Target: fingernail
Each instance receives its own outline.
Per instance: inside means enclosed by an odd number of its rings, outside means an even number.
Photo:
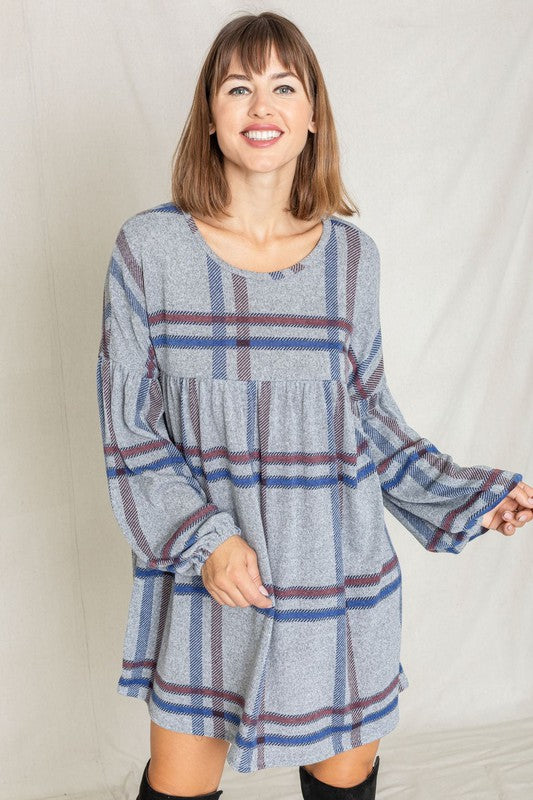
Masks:
[[[521,515],[518,517],[518,521],[524,521],[526,519],[525,515]]]
[[[264,586],[262,584],[259,588],[259,590],[263,595],[268,596],[268,592]]]
[[[512,518],[512,514],[511,513],[507,511],[506,513],[505,511],[503,515],[504,519],[509,520]]]
[[[512,531],[513,530],[513,526],[512,525],[508,525],[507,528],[508,531]]]

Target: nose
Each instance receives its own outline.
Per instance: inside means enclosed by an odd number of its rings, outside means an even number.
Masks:
[[[251,99],[249,111],[257,116],[263,116],[266,114],[271,114],[271,100],[268,90],[257,90],[255,95]]]

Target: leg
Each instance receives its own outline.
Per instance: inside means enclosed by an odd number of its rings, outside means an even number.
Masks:
[[[221,777],[229,744],[227,740],[213,738],[206,736],[198,736],[164,729],[151,720],[150,739],[151,756],[147,776],[149,785],[157,791],[172,795],[180,795],[191,796],[210,793],[216,791]]]
[[[351,787],[364,781],[372,771],[376,754],[380,743],[380,739],[373,741],[333,756],[325,760],[307,765],[303,765],[306,770],[317,779],[332,786],[343,788]]]

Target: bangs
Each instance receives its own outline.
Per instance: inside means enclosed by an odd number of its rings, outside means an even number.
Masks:
[[[280,62],[286,70],[295,72],[302,84],[308,100],[313,102],[315,92],[313,83],[309,88],[308,81],[310,65],[304,54],[301,43],[294,40],[283,27],[265,19],[256,18],[248,25],[238,30],[221,42],[214,59],[210,84],[210,95],[216,94],[229,71],[232,56],[235,54],[245,74],[251,79],[252,73],[262,74],[265,70],[273,48],[276,50]],[[313,97],[308,96],[310,88]]]

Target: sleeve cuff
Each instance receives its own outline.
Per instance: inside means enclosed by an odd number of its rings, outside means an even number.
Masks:
[[[204,563],[215,549],[233,535],[242,536],[242,532],[228,512],[222,511],[214,514],[199,527],[193,543],[182,551],[175,563],[175,573],[185,575],[196,575],[201,576],[201,571]]]
[[[465,542],[461,543],[459,537],[457,544],[459,552],[467,541],[471,541],[485,533],[490,529],[482,525],[481,520],[485,514],[499,504],[519,482],[524,476],[519,473],[514,473],[504,470],[499,478],[498,483],[503,486],[502,490],[492,502],[486,502],[478,508],[475,512],[468,520],[465,526]],[[481,502],[483,494],[480,499]]]

